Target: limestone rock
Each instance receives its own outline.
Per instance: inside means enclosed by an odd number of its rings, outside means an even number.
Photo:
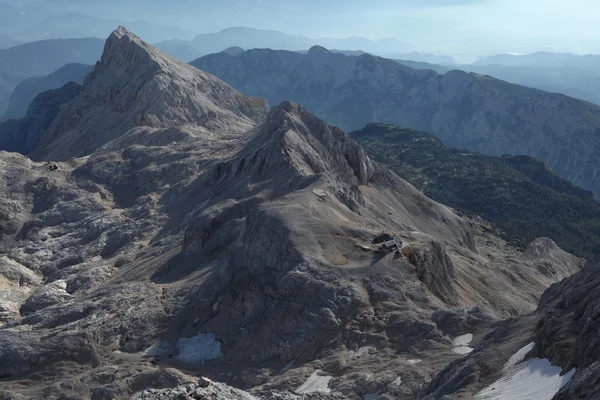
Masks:
[[[42,137],[39,145],[32,155],[33,159],[64,160],[70,157],[86,155],[136,126],[159,128],[189,125],[218,130],[224,135],[248,128],[265,114],[266,105],[263,100],[247,98],[221,81],[184,63],[170,57],[144,42],[121,26],[108,39],[101,59],[96,65],[95,70],[86,77],[82,93],[65,107],[48,130]]]
[[[60,303],[70,298],[70,294],[66,291],[67,287],[67,282],[63,280],[58,280],[45,285],[37,289],[26,301],[21,308],[21,313],[25,315],[41,310],[49,306]]]

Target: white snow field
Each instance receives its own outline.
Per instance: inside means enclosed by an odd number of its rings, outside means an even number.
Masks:
[[[204,364],[205,361],[219,358],[223,356],[220,346],[220,342],[216,340],[216,336],[212,333],[202,334],[202,333],[190,338],[181,338],[177,341],[176,346],[179,350],[179,354],[177,358],[185,362],[192,364]]]
[[[330,393],[331,391],[329,388],[329,381],[334,377],[325,375],[318,375],[323,371],[319,370],[315,370],[303,384],[294,391],[298,394],[323,393]]]
[[[575,368],[566,374],[560,377],[561,368],[556,366],[552,366],[549,360],[536,358],[524,361],[525,356],[534,347],[535,343],[531,343],[521,349],[510,358],[503,367],[502,373],[502,377],[492,384],[475,395],[475,399],[480,400],[551,400],[558,391],[571,379],[575,372]]]
[[[470,353],[473,349],[469,345],[473,339],[473,334],[468,334],[462,335],[457,337],[453,340],[452,349],[455,353],[460,354],[466,354]]]

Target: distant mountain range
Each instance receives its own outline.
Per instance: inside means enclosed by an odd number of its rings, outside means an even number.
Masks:
[[[82,39],[56,39],[27,43],[7,49],[0,50],[0,117],[4,115],[7,109],[9,99],[17,85],[24,80],[30,77],[44,76],[52,73],[69,63],[94,64],[99,58],[103,51],[104,41],[96,38],[86,38]],[[23,105],[19,105],[19,113],[22,114]]]
[[[416,69],[427,69],[435,71],[439,74],[443,74],[455,68],[451,68],[450,66],[447,66],[416,61],[412,60],[394,59],[397,63]]]
[[[515,66],[543,67],[570,66],[584,68],[596,68],[600,63],[600,55],[594,55],[590,54],[584,55],[579,55],[571,53],[535,52],[537,53],[519,55],[509,54],[499,54],[479,59],[472,63],[474,65],[492,65]]]
[[[454,65],[453,67],[462,69],[466,71],[492,76],[512,82],[525,85],[543,90],[565,94],[574,97],[600,104],[600,55],[579,55],[568,53],[539,52],[525,55],[500,54],[478,60],[471,64]]]
[[[61,106],[71,100],[81,92],[81,85],[74,82],[69,82],[60,88],[46,91],[36,96],[30,104],[23,118],[6,120],[0,123],[0,148],[6,151],[24,153],[29,153],[35,148],[41,136],[50,125],[60,111]]]
[[[394,38],[373,40],[361,37],[343,38],[320,38],[316,39],[298,35],[292,35],[272,30],[263,30],[245,27],[232,27],[213,33],[198,35],[189,43],[204,54],[216,53],[230,47],[237,46],[245,49],[264,48],[298,51],[306,50],[315,45],[319,45],[329,48],[345,50],[359,50],[369,52],[378,52],[393,51],[405,53],[412,50],[411,45]]]
[[[158,48],[168,54],[180,60],[180,61],[189,62],[205,54],[187,42],[182,40],[175,39],[171,40],[163,41],[153,44]]]
[[[9,99],[14,89],[25,77],[20,75],[7,72],[0,70],[0,113],[3,115],[8,105]]]
[[[27,43],[8,49],[0,50],[0,70],[3,71],[28,77],[45,75],[55,71],[60,68],[69,63],[75,63],[92,64],[98,60],[103,51],[104,43],[102,40],[95,38],[84,38],[82,39],[53,39]]]
[[[408,60],[425,63],[431,64],[452,65],[456,63],[453,57],[448,55],[441,55],[423,52],[411,51],[413,52],[403,53],[382,51],[375,54],[387,58]]]
[[[41,7],[17,7],[25,5],[19,4],[15,6],[0,1],[0,33],[8,34],[14,39],[30,42],[46,39],[69,38],[104,37],[118,26],[125,23],[129,26],[133,27],[146,35],[150,41],[160,41],[174,39],[188,39],[194,37],[192,33],[176,26],[169,26],[141,20],[127,22],[115,19],[106,19],[74,12],[60,13],[61,7],[57,5],[53,6],[45,4]]]
[[[7,34],[4,34],[0,33],[0,49],[4,49],[12,47],[23,43],[23,41],[14,38]]]
[[[25,115],[30,104],[37,95],[47,90],[59,88],[71,81],[82,84],[86,75],[93,70],[94,66],[84,64],[70,63],[46,76],[36,77],[29,78],[18,84],[10,97],[6,112],[2,119],[19,118]]]
[[[574,66],[516,66],[494,65],[461,65],[459,68],[469,72],[475,72],[484,75],[488,75],[514,83],[520,84],[547,91],[560,93],[595,103],[600,105],[600,62],[597,69],[585,69]]]
[[[366,54],[356,57],[333,53],[321,47],[314,47],[306,54],[285,51],[263,50],[251,50],[235,56],[222,53],[205,56],[191,63],[195,66],[216,75],[247,95],[265,97],[271,105],[287,99],[303,104],[311,111],[337,125],[349,130],[359,129],[371,122],[383,122],[435,133],[448,145],[473,150],[492,155],[513,154],[525,154],[544,159],[556,173],[593,192],[600,198],[600,139],[597,134],[600,129],[600,107],[569,97],[513,84],[490,77],[455,70],[441,75],[433,71],[412,69],[393,61]]]

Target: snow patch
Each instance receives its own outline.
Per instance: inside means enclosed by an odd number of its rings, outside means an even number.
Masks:
[[[410,359],[406,361],[410,364],[414,364],[413,365],[421,362],[423,360],[419,359]]]
[[[458,354],[462,354],[462,355],[470,353],[474,349],[469,346],[473,339],[473,334],[468,334],[462,335],[454,338],[452,345],[452,351]]]
[[[323,371],[319,370],[315,370],[303,384],[294,391],[298,394],[323,393],[330,393],[331,391],[329,388],[329,381],[334,377],[326,375],[318,375]]]
[[[562,387],[570,381],[576,370],[573,369],[561,377],[561,368],[556,366],[552,366],[549,360],[536,358],[524,361],[525,356],[533,349],[535,343],[531,343],[521,349],[510,358],[503,367],[502,373],[502,377],[492,384],[475,395],[475,399],[480,400],[525,400],[529,399],[544,400],[551,400]]]
[[[210,360],[217,359],[223,356],[220,346],[220,342],[216,340],[215,334],[209,333],[205,334],[201,333],[191,338],[181,338],[177,341],[176,346],[179,350],[179,354],[177,358],[187,363],[194,364],[199,364],[203,365],[205,361]]]

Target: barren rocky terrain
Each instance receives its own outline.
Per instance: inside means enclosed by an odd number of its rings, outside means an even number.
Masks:
[[[489,342],[489,335],[507,325],[502,319],[533,313],[544,289],[578,272],[584,261],[567,253],[546,238],[535,239],[523,253],[487,231],[478,221],[462,218],[447,207],[433,201],[386,168],[372,161],[350,136],[294,103],[284,102],[269,109],[265,100],[247,97],[214,76],[169,57],[121,27],[108,38],[101,60],[73,98],[61,105],[54,121],[39,131],[39,141],[28,155],[0,151],[0,321],[0,398],[68,399],[187,398],[240,399],[417,399],[437,390],[438,375],[446,366],[466,362],[465,354]],[[403,248],[386,254],[373,239],[383,233],[396,234]],[[201,375],[216,383],[192,385]]]

